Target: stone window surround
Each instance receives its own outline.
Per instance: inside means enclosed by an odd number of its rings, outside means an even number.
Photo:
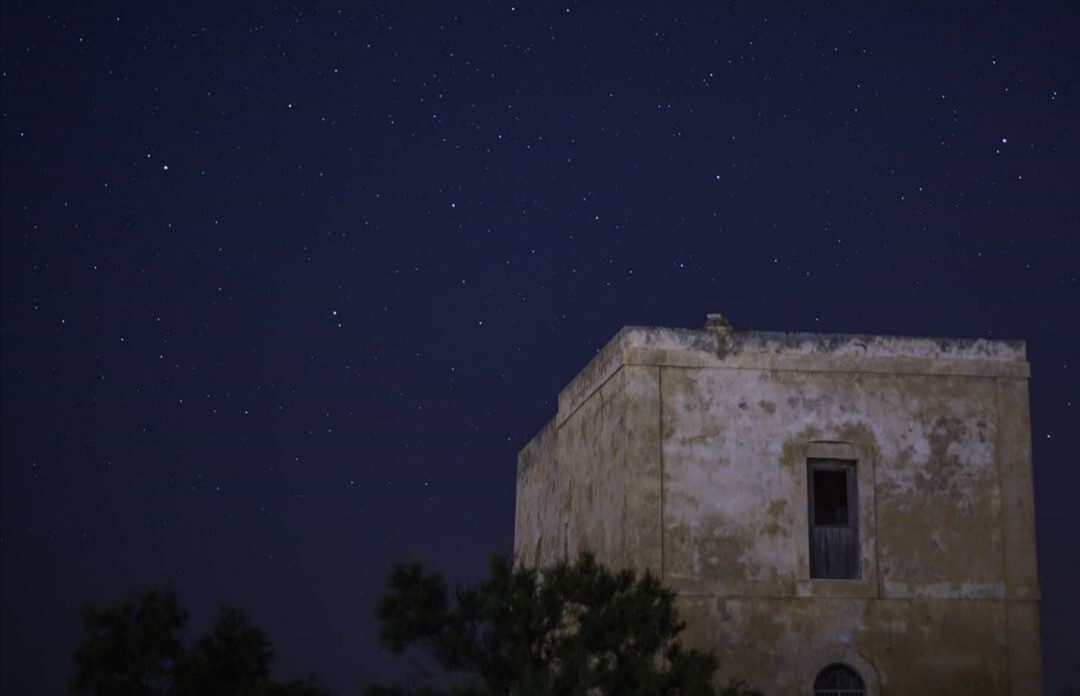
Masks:
[[[835,459],[855,461],[860,560],[862,577],[858,579],[830,579],[810,577],[809,530],[809,514],[805,504],[800,507],[801,513],[796,515],[793,537],[801,541],[795,545],[796,567],[795,595],[801,597],[875,597],[878,593],[878,575],[875,549],[876,539],[876,510],[874,500],[874,461],[868,450],[856,443],[836,441],[813,441],[802,444],[797,455],[798,461],[806,462],[810,459]],[[805,502],[809,495],[807,475],[808,468],[804,466],[802,475],[796,477],[794,498]]]

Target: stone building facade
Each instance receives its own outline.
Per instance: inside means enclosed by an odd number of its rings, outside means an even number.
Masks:
[[[703,330],[626,327],[560,392],[557,414],[518,455],[514,556],[520,564],[543,566],[590,549],[606,564],[651,571],[677,592],[688,644],[714,651],[721,663],[720,677],[742,676],[771,696],[818,694],[1041,695],[1041,669],[1028,394],[1029,369],[1023,342],[734,331],[714,316]]]

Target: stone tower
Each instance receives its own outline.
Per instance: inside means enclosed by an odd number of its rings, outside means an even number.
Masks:
[[[770,695],[847,694],[1041,695],[1041,672],[1028,395],[1029,368],[1023,343],[1005,341],[740,332],[716,316],[701,330],[629,327],[623,328],[559,394],[557,414],[518,455],[515,556],[519,564],[546,565],[590,549],[605,564],[651,571],[677,592],[688,643],[716,653],[723,677],[742,676]]]

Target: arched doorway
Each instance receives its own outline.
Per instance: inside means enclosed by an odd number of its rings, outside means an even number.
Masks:
[[[844,664],[836,663],[827,666],[819,672],[814,682],[814,696],[865,696],[866,690],[862,677],[852,668]]]

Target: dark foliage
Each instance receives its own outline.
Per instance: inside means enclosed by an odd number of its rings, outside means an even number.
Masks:
[[[95,696],[330,696],[312,680],[277,683],[269,677],[274,655],[265,632],[253,624],[242,610],[222,606],[211,630],[187,650],[180,638],[188,618],[172,591],[148,591],[136,601],[129,600],[102,610],[87,606],[82,613],[86,635],[74,653],[74,672],[70,687],[73,693]]]
[[[621,696],[708,696],[755,693],[738,683],[720,690],[713,684],[717,663],[713,656],[682,647],[677,637],[684,626],[674,607],[675,595],[650,574],[639,577],[628,571],[612,573],[586,553],[573,564],[561,563],[542,572],[512,566],[506,558],[497,555],[491,562],[490,576],[474,587],[456,590],[452,603],[441,575],[425,572],[419,562],[397,565],[390,574],[387,592],[376,605],[382,640],[396,654],[413,645],[427,648],[447,672],[462,675],[456,686],[441,690],[431,686],[411,691],[399,687],[369,686],[367,696],[435,695],[448,693],[466,696],[616,695]]]
[[[274,657],[264,632],[251,624],[244,613],[238,609],[223,607],[219,612],[216,624],[210,632],[195,643],[177,670],[176,696],[230,696],[234,694],[265,693],[270,683],[270,668]]]
[[[87,636],[74,652],[75,670],[71,691],[99,696],[147,696],[171,693],[174,673],[185,652],[179,636],[187,621],[187,613],[181,609],[173,592],[152,591],[143,595],[137,602],[127,601],[100,611],[88,606],[81,613]]]

